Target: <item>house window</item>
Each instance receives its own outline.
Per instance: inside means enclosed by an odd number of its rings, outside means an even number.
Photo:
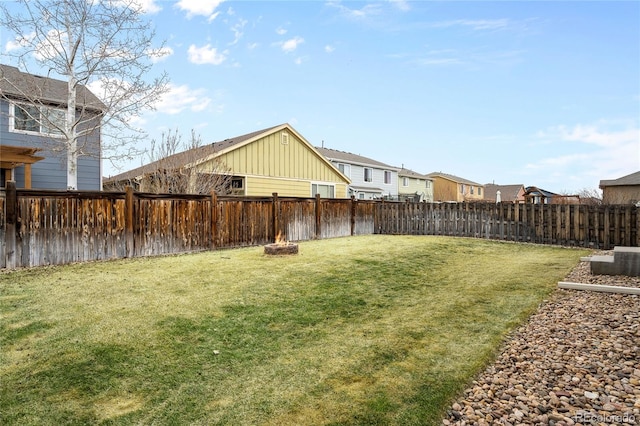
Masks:
[[[426,188],[430,188],[430,183],[431,183],[428,179],[426,182]]]
[[[464,194],[465,189],[465,185],[463,184],[461,184],[460,187],[460,193],[463,194]]]
[[[348,164],[338,163],[338,168],[341,173],[350,178],[350,165]]]
[[[240,190],[244,189],[244,178],[240,177],[233,177],[231,180],[231,188],[235,190]]]
[[[391,184],[392,177],[391,175],[391,171],[384,170],[384,183],[387,184]]]
[[[365,198],[365,193],[361,192],[358,194],[358,198],[364,200]]]
[[[370,168],[364,168],[364,181],[367,182],[372,182],[372,169]]]
[[[482,188],[480,187],[478,187],[478,195],[481,196],[482,196]]]
[[[322,184],[312,184],[312,196],[314,197],[319,194],[323,198],[335,198],[335,190],[334,185]]]
[[[10,120],[10,130],[16,132],[22,132],[58,136],[62,135],[62,131],[58,129],[64,128],[66,110],[28,104],[12,104],[13,108],[12,120]]]
[[[472,186],[470,186],[470,194],[473,195],[474,193],[474,187]]]
[[[403,177],[403,187],[408,187],[409,185],[409,178],[405,177]]]

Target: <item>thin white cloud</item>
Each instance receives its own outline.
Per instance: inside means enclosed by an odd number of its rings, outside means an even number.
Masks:
[[[237,44],[242,37],[244,33],[243,34],[243,30],[245,26],[248,22],[247,20],[241,19],[236,24],[231,27],[231,30],[234,34],[234,40],[228,45],[233,45]]]
[[[159,13],[162,9],[156,2],[155,0],[137,0],[137,3],[141,5],[142,9],[145,13],[152,14]]]
[[[454,57],[430,57],[418,59],[414,62],[420,65],[427,66],[438,66],[459,65],[465,63],[462,59]]]
[[[259,45],[259,43],[255,42],[253,43],[251,43],[247,44],[247,48],[250,50],[252,50],[256,49]]]
[[[210,44],[200,47],[196,47],[193,43],[188,49],[188,57],[190,62],[196,64],[208,64],[219,65],[226,60],[228,52],[224,51],[219,53],[217,48],[212,48]]]
[[[287,30],[281,27],[278,27],[275,32],[277,33],[275,34],[281,35],[285,35],[287,32]]]
[[[478,31],[493,31],[508,28],[511,22],[507,19],[479,20],[457,19],[459,20],[452,20],[433,23],[429,26],[436,28],[465,27]]]
[[[14,40],[9,40],[5,45],[5,49],[7,53],[27,47],[36,36],[35,32],[29,34],[22,38],[18,38]]]
[[[134,3],[138,5],[142,9],[142,13],[153,14],[157,13],[163,9],[157,4],[156,5],[156,0],[136,0]],[[118,6],[129,7],[130,2],[125,0],[117,0],[114,5]]]
[[[409,11],[410,7],[407,1],[405,0],[390,0],[388,1],[398,9],[404,12]]]
[[[160,100],[155,106],[157,112],[171,115],[175,115],[187,110],[194,112],[199,112],[204,110],[211,104],[212,100],[207,96],[205,89],[192,89],[187,85],[175,85],[171,84],[168,92],[164,94]]]
[[[280,43],[281,48],[284,52],[288,53],[292,52],[296,50],[298,46],[304,42],[304,39],[298,36]]]
[[[584,188],[596,188],[599,180],[616,178],[640,170],[640,130],[637,121],[610,121],[602,120],[595,123],[554,126],[536,133],[536,139],[544,145],[542,149],[531,151],[539,154],[551,153],[547,156],[525,164],[524,172],[534,172],[538,176],[544,176],[558,188],[572,188],[576,190]],[[572,153],[552,154],[556,152],[566,151],[567,147],[571,149]],[[552,151],[550,144],[559,151]]]
[[[327,53],[333,53],[331,52],[335,51],[335,47],[334,47],[331,45],[327,45],[324,47],[324,51]]]
[[[215,11],[225,0],[179,0],[175,6],[186,13],[188,18],[195,16],[205,16],[210,21],[214,20],[220,13]]]
[[[340,1],[328,1],[326,4],[327,6],[335,8],[339,11],[341,15],[349,19],[353,19],[360,20],[365,19],[372,16],[380,15],[382,12],[382,7],[379,3],[372,4],[368,4],[359,9],[352,9],[343,5]]]
[[[521,62],[524,52],[522,51],[491,51],[487,50],[465,51],[461,51],[454,49],[434,49],[421,53],[409,53],[390,55],[389,56],[399,59],[406,60],[409,64],[413,64],[421,66],[457,66],[462,65],[469,68],[474,69],[486,67],[506,67],[513,66]]]

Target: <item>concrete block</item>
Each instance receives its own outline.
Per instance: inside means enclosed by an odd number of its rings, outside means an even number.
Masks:
[[[640,247],[622,247],[616,246],[614,249],[614,258],[617,265],[619,264],[620,275],[635,276],[640,276]]]
[[[590,262],[591,274],[614,275],[640,276],[640,247],[627,247],[615,246],[613,256],[592,256]]]
[[[590,269],[592,274],[597,275],[619,275],[615,272],[617,271],[614,261],[614,256],[592,256],[590,263]]]

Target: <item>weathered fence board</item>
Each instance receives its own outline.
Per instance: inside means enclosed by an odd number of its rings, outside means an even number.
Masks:
[[[0,268],[10,268],[200,251],[219,248],[262,245],[273,242],[279,233],[283,240],[296,241],[366,234],[441,235],[610,249],[617,245],[640,246],[640,209],[631,205],[600,206],[568,205],[518,205],[507,203],[422,203],[371,201],[358,201],[354,199],[282,198],[277,196],[257,198],[218,197],[214,195],[183,195],[100,192],[17,190],[10,181],[5,191],[0,191]]]

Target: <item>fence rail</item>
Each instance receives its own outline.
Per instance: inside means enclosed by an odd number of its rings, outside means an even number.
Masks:
[[[221,248],[262,245],[273,242],[279,233],[284,240],[295,241],[372,234],[439,235],[481,238],[606,249],[619,245],[640,247],[640,215],[636,206],[532,205],[501,203],[427,203],[360,201],[353,199],[283,198],[274,193],[272,197],[258,198],[218,197],[214,195],[179,195],[124,192],[94,192],[17,190],[10,181],[5,191],[0,191],[0,268],[14,268],[120,258],[191,252]]]

